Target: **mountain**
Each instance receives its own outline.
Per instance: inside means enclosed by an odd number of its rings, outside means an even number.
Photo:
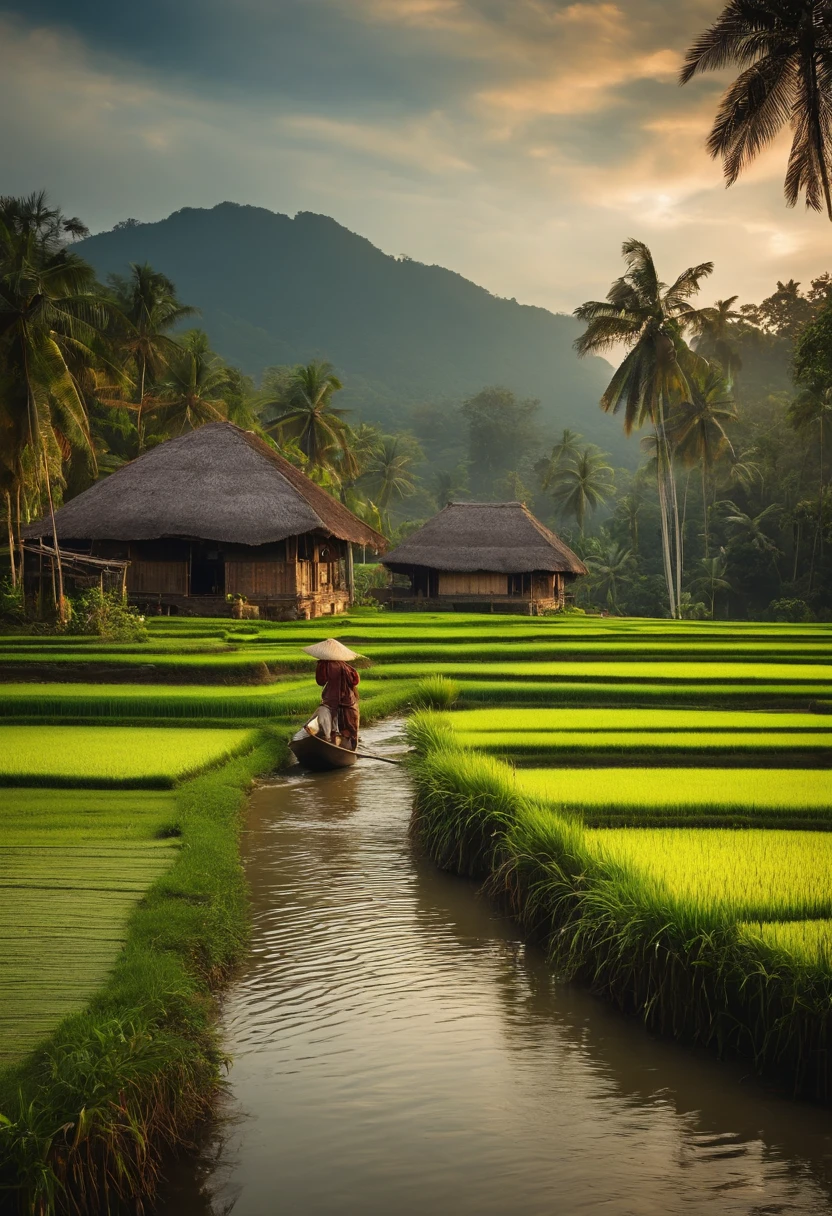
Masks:
[[[407,428],[409,409],[428,402],[461,400],[487,385],[499,384],[542,401],[541,424],[548,439],[568,426],[630,464],[637,448],[623,438],[619,421],[602,414],[597,403],[611,371],[604,359],[578,359],[571,345],[580,328],[572,318],[498,297],[450,270],[388,255],[328,217],[302,211],[293,218],[257,207],[223,203],[211,209],[185,208],[154,224],[130,222],[77,243],[76,247],[101,276],[126,272],[129,263],[147,261],[173,279],[181,299],[202,309],[201,325],[222,357],[257,378],[265,367],[325,357],[333,363],[345,385],[338,404],[354,410],[354,417],[392,428]]]

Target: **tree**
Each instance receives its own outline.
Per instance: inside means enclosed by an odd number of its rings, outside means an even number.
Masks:
[[[441,510],[452,501],[459,497],[465,497],[469,494],[468,483],[468,470],[466,462],[459,462],[452,468],[437,471],[434,475],[431,493],[438,510]]]
[[[461,412],[468,426],[469,438],[469,467],[472,482],[477,493],[490,493],[496,481],[511,471],[522,471],[522,465],[537,444],[537,417],[541,405],[536,399],[520,399],[505,387],[493,386],[484,389],[463,403]]]
[[[557,472],[552,492],[552,498],[565,514],[575,518],[582,537],[585,529],[586,516],[605,503],[613,490],[613,470],[606,462],[606,456],[591,444],[580,452]]]
[[[9,512],[13,487],[19,505],[28,464],[37,487],[44,487],[51,520],[57,573],[56,604],[61,620],[65,615],[63,576],[54,511],[54,482],[73,446],[85,448],[95,460],[85,402],[78,383],[85,367],[93,367],[99,359],[108,317],[106,305],[97,292],[93,269],[67,246],[67,241],[86,232],[78,219],[65,217],[58,208],[50,206],[43,192],[23,198],[0,197],[0,385],[0,430],[4,437],[2,459]]]
[[[149,388],[163,378],[171,359],[179,357],[181,347],[169,336],[169,332],[182,321],[198,314],[199,310],[184,305],[178,300],[175,287],[172,281],[146,263],[141,264],[131,263],[128,277],[113,275],[108,279],[124,323],[121,344],[132,360],[136,369],[136,390],[138,450],[142,452],[144,445],[144,413]]]
[[[706,146],[714,159],[721,157],[728,186],[732,185],[755,157],[773,141],[787,121],[793,133],[784,189],[788,206],[794,206],[803,191],[807,207],[818,211],[825,207],[832,222],[829,161],[832,144],[832,22],[828,0],[729,0],[717,21],[702,34],[688,51],[679,82],[685,84],[699,73],[735,65],[744,69],[724,94]]]
[[[734,329],[742,314],[732,308],[738,298],[736,295],[724,300],[717,300],[714,306],[700,310],[695,321],[691,327],[696,335],[694,349],[705,358],[718,362],[724,374],[728,390],[732,390],[735,374],[743,365],[734,338]]]
[[[601,353],[622,343],[629,350],[601,398],[601,408],[611,413],[624,409],[624,429],[627,434],[649,421],[656,435],[656,468],[659,496],[664,568],[671,616],[677,616],[681,589],[681,538],[670,445],[665,424],[672,409],[692,396],[688,378],[703,367],[705,361],[688,347],[683,338],[683,331],[696,325],[698,314],[689,302],[699,289],[701,280],[712,272],[713,264],[708,262],[686,269],[669,287],[659,279],[649,248],[642,242],[631,238],[623,243],[622,252],[627,268],[625,274],[613,283],[605,301],[589,301],[577,308],[574,315],[586,324],[586,330],[574,343],[579,354]],[[674,534],[673,549],[670,538],[671,526]]]
[[[705,558],[709,553],[707,475],[721,455],[727,451],[734,452],[724,425],[738,417],[726,382],[720,368],[708,367],[704,375],[698,374],[690,378],[692,400],[682,406],[675,418],[671,431],[672,441],[676,455],[688,467],[700,466],[704,525]]]
[[[754,517],[731,501],[727,501],[724,505],[731,513],[726,516],[726,522],[738,542],[762,557],[767,558],[780,581],[777,560],[783,554],[770,534],[769,528],[778,522],[782,510],[778,503],[771,503]]]
[[[724,550],[720,550],[718,554],[700,559],[699,567],[701,572],[697,578],[693,580],[692,589],[700,593],[704,592],[710,597],[710,617],[714,619],[715,609],[715,596],[717,591],[722,590],[731,591],[732,587],[726,576],[727,566]]]
[[[548,490],[556,475],[558,468],[578,455],[580,450],[581,435],[567,428],[562,433],[560,438],[554,445],[542,474],[541,483],[543,489]]]
[[[591,574],[592,588],[605,596],[608,607],[615,612],[619,611],[617,598],[619,587],[632,579],[633,555],[631,550],[609,541],[598,553],[587,557],[587,565]]]
[[[170,434],[182,434],[186,429],[193,430],[207,422],[223,420],[226,416],[225,394],[228,388],[228,370],[218,357],[211,352],[207,336],[202,330],[193,330],[183,336],[178,345],[178,354],[169,360],[167,376],[153,397],[146,404],[146,410],[153,413],[154,426],[162,432],[160,438]]]
[[[422,454],[416,441],[410,436],[399,435],[395,436],[383,436],[377,449],[368,462],[365,477],[372,496],[372,500],[378,508],[389,531],[389,510],[394,503],[414,493],[416,487],[413,466]]]
[[[280,440],[289,439],[297,442],[311,466],[333,467],[337,455],[345,466],[350,465],[350,429],[345,419],[346,411],[332,406],[333,395],[343,387],[330,363],[321,359],[293,368],[286,377],[284,387],[274,401],[265,403],[264,409],[272,408],[274,412],[266,428]]]

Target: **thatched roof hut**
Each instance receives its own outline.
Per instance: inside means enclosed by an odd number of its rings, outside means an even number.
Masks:
[[[81,539],[138,541],[169,537],[184,537],[259,546],[318,529],[339,539],[383,551],[386,540],[253,433],[226,422],[211,423],[158,445],[68,502],[55,513],[59,540]],[[48,517],[23,529],[27,538],[52,535]]]
[[[588,571],[585,565],[565,543],[531,514],[522,502],[482,503],[458,502],[450,504],[381,560],[392,572],[411,576],[411,599],[437,601],[438,606],[474,607],[474,602],[487,604],[490,609],[522,610],[533,612],[563,606],[566,584]],[[392,597],[407,602],[407,594]]]
[[[227,595],[259,605],[267,615],[313,615],[341,610],[348,602],[352,543],[383,552],[387,541],[257,436],[226,422],[208,424],[155,447],[65,504],[55,513],[59,544],[103,557],[129,559],[127,587],[136,603],[157,603],[165,610],[211,613],[224,610]],[[24,529],[26,539],[51,538],[52,522],[47,518]]]

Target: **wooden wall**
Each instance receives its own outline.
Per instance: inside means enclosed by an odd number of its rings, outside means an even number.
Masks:
[[[491,595],[506,596],[508,591],[508,576],[504,574],[481,572],[468,573],[440,572],[438,591],[439,595]]]
[[[157,594],[162,593],[182,595],[188,595],[189,562],[180,561],[165,561],[133,560],[127,570],[127,589],[129,593],[144,594]]]
[[[244,595],[248,597],[296,595],[298,588],[295,565],[288,562],[227,560],[225,564],[225,583],[226,593]]]

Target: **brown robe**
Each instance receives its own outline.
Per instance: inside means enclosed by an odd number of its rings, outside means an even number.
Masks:
[[[322,702],[331,709],[334,721],[336,713],[340,727],[340,733],[345,744],[355,750],[357,746],[359,723],[358,697],[355,690],[360,681],[359,673],[346,662],[321,660],[317,663],[315,676],[317,684],[323,687]]]

